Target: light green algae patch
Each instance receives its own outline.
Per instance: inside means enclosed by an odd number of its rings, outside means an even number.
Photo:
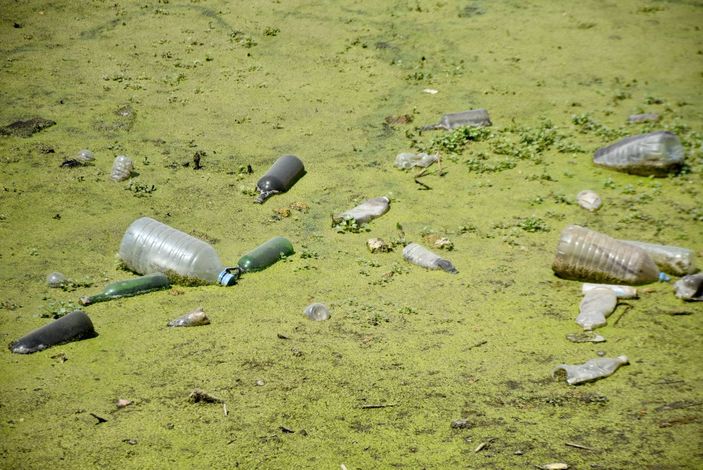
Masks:
[[[227,265],[274,235],[290,239],[297,253],[262,272],[243,275],[236,287],[186,286],[84,307],[100,336],[25,356],[0,349],[0,467],[17,468],[526,468],[562,461],[572,468],[699,468],[703,465],[700,348],[703,307],[677,300],[669,283],[641,287],[639,299],[622,301],[600,332],[608,342],[573,344],[565,336],[575,331],[582,284],[556,278],[550,268],[561,229],[576,223],[621,238],[676,245],[694,249],[702,266],[703,81],[700,2],[507,1],[282,2],[164,1],[154,4],[16,2],[0,10],[0,125],[39,116],[57,123],[29,137],[0,136],[0,343],[7,344],[77,305],[78,298],[133,274],[121,269],[116,254],[123,233],[134,219],[147,215],[212,243]],[[669,129],[683,139],[687,164],[682,174],[654,180],[594,167],[592,152],[626,135]],[[289,192],[254,205],[256,180],[283,154],[296,154],[308,172]],[[572,387],[550,376],[557,364],[580,364],[601,354],[631,358],[612,378]],[[384,194],[391,199],[391,210],[358,233],[337,233],[330,216]],[[458,267],[458,275],[423,269],[402,260],[402,242],[430,244],[444,236],[453,243],[453,251],[435,250]],[[417,131],[445,114],[486,107],[494,125],[486,131]],[[420,178],[392,167],[398,152],[439,151],[443,160]],[[201,305],[212,324],[171,330],[166,323]],[[133,159],[136,173],[122,184],[109,180],[112,160],[121,153]],[[592,214],[576,205],[576,193],[591,188],[603,198],[603,208]],[[313,301],[329,305],[331,320],[312,323],[302,312]],[[85,147],[96,153],[93,165],[60,167]],[[74,281],[66,290],[48,288],[45,276],[58,270]],[[396,245],[391,253],[370,254],[365,245],[374,236]],[[189,403],[192,390],[201,389],[225,403]],[[629,114],[660,113],[658,123],[627,124]],[[118,398],[132,403],[118,410]]]

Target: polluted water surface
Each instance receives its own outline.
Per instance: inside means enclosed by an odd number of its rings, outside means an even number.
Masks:
[[[620,240],[637,240],[685,248],[701,257],[701,146],[700,7],[694,2],[572,2],[495,0],[308,2],[90,2],[28,0],[3,4],[0,127],[25,122],[14,134],[4,127],[0,141],[0,331],[5,346],[0,355],[0,459],[7,468],[91,468],[96,466],[143,468],[528,468],[564,461],[572,468],[701,468],[703,461],[690,442],[702,423],[700,358],[701,304],[676,298],[673,282],[643,284],[636,300],[622,299],[599,332],[607,342],[574,344],[564,336],[575,331],[582,281],[557,277],[550,268],[563,227],[578,225]],[[80,297],[94,295],[113,282],[145,276],[135,258],[117,256],[129,226],[146,217],[210,246],[218,258],[208,256],[206,279],[189,283],[191,271],[145,242],[150,260],[164,269],[183,269],[184,276],[169,274],[170,287],[82,306],[100,336],[58,344],[32,354],[13,354],[7,345],[77,309]],[[665,131],[676,134],[686,155],[682,165],[659,179],[593,165],[593,153],[627,137]],[[629,356],[631,364],[607,378],[575,386],[549,378],[555,364],[579,364],[602,353],[604,357]],[[388,196],[392,207],[381,216],[338,233],[329,218],[376,196]],[[282,172],[286,183],[261,205],[257,183],[286,155],[298,155],[306,174]],[[451,275],[405,262],[401,252],[413,240],[449,260],[460,272]],[[450,113],[486,109],[492,125],[418,130]],[[416,183],[414,175],[425,168],[400,171],[393,164],[402,152],[442,156]],[[202,304],[213,323],[199,328],[167,328],[166,323]],[[250,253],[257,263],[226,288],[217,279]],[[333,308],[330,321],[310,322],[302,309],[317,300]],[[597,192],[604,204],[594,213],[579,207],[574,197],[585,188]],[[134,162],[128,180],[111,181],[113,159],[122,154]],[[48,287],[46,276],[55,269],[75,280],[59,288]],[[91,149],[95,160],[61,167],[82,149]],[[627,123],[629,115],[657,113],[657,122]],[[430,239],[451,239],[453,250],[438,249]],[[369,252],[368,239],[383,239],[387,248]],[[116,412],[117,397],[134,402]]]

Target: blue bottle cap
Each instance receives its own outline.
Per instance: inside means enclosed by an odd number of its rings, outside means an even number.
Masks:
[[[658,278],[660,282],[667,282],[671,280],[670,276],[663,272],[660,272]]]
[[[227,268],[221,272],[218,276],[218,281],[221,285],[226,286],[231,286],[236,284],[237,275],[230,272],[230,268]]]

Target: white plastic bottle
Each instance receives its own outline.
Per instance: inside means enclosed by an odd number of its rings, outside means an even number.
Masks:
[[[218,255],[212,246],[201,240],[148,217],[142,217],[133,222],[128,228],[122,240],[119,251],[119,256],[128,268],[142,275],[156,272],[173,273],[186,277],[194,278],[211,283],[219,283],[226,286],[234,285],[236,278],[236,273],[231,273],[221,262]]]

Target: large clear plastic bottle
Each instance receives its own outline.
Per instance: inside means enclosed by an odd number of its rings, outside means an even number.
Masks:
[[[128,268],[140,274],[149,274],[157,272],[173,273],[186,277],[195,278],[210,283],[217,283],[227,286],[233,285],[236,280],[236,273],[232,274],[222,263],[213,247],[204,241],[194,237],[148,217],[142,217],[133,222],[128,228],[122,240],[119,251],[119,256]]]

